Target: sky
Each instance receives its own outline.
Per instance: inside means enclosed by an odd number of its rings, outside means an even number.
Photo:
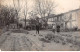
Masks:
[[[69,11],[72,10],[78,9],[80,6],[80,0],[52,0],[53,1],[56,3],[57,7],[55,9],[56,14],[64,13]],[[5,5],[12,6],[13,4],[12,0],[2,0],[2,4]],[[34,0],[28,0],[28,6],[31,10],[33,8],[34,4]],[[21,1],[21,5],[25,4],[24,3],[24,0],[19,0]],[[23,8],[23,6],[20,7]],[[16,3],[16,0],[15,1]],[[23,1],[23,2],[22,3],[22,1]],[[50,1],[51,1],[51,0],[50,0]]]
[[[59,6],[56,8],[57,13],[62,13],[72,10],[74,10],[80,7],[80,0],[55,0],[56,2],[56,4],[57,2]]]

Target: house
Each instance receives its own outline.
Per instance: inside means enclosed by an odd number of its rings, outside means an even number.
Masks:
[[[66,28],[71,29],[77,27],[80,29],[80,23],[79,22],[80,18],[79,14],[80,16],[80,9],[75,9],[77,10],[74,10],[64,13],[56,15],[50,15],[50,17],[48,17],[48,21],[47,22],[49,27],[52,27],[54,24],[54,26],[59,25],[61,26],[61,29],[65,29]]]
[[[48,16],[48,21],[47,21],[49,29],[50,28],[53,28],[51,27],[59,25],[63,27],[64,27],[63,23],[64,25],[64,21],[62,21],[62,18],[63,14],[58,14],[60,15],[54,15],[56,16],[52,15],[49,17]]]

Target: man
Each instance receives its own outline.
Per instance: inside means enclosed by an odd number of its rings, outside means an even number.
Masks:
[[[53,24],[53,29],[52,29],[55,34],[55,26]]]
[[[60,31],[60,27],[61,26],[57,25],[57,30],[58,34]]]
[[[39,24],[36,24],[36,35],[38,33],[39,35]]]

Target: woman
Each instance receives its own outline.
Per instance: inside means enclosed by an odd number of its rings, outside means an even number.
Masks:
[[[55,26],[53,24],[53,29],[52,29],[55,34]]]

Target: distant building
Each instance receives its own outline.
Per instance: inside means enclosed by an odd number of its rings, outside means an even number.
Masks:
[[[75,9],[77,10],[74,10],[64,13],[56,15],[49,15],[51,16],[46,18],[48,18],[48,21],[47,22],[49,27],[52,27],[54,24],[54,26],[59,25],[61,26],[61,29],[65,29],[66,27],[70,29],[71,27],[71,29],[77,27],[80,29],[80,22],[79,24],[80,20],[80,15],[79,17],[80,13],[80,9]],[[65,24],[66,23],[68,24]]]

